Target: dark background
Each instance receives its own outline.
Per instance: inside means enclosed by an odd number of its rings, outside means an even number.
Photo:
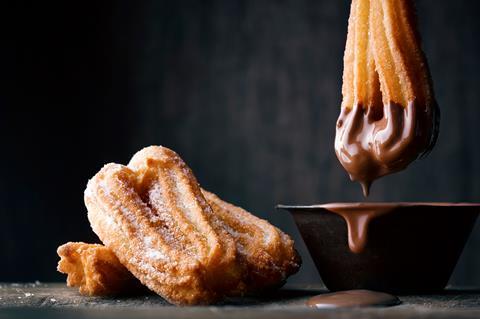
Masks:
[[[276,203],[309,203],[363,200],[359,186],[350,182],[335,157],[333,149],[334,130],[341,99],[342,61],[350,1],[329,0],[251,1],[219,1],[132,1],[60,2],[55,4],[14,2],[1,4],[0,131],[2,149],[0,189],[0,281],[61,280],[65,277],[56,272],[56,246],[68,241],[93,241],[97,239],[90,229],[83,203],[83,191],[87,181],[106,162],[127,163],[133,153],[149,144],[160,144],[176,150],[192,168],[204,187],[274,223],[299,238],[288,214],[273,210]],[[479,90],[479,1],[422,0],[417,2],[424,47],[430,63],[442,116],[441,131],[437,146],[428,158],[413,164],[408,170],[381,180],[373,186],[371,200],[480,201]],[[456,284],[480,285],[480,229],[477,225],[452,280]],[[302,271],[294,277],[297,282],[318,282],[319,278],[300,240],[298,244],[305,261]]]

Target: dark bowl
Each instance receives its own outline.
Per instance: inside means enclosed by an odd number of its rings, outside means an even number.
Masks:
[[[480,204],[458,203],[459,204],[441,203],[343,203],[308,206],[295,206],[279,205],[278,208],[287,210],[291,213],[326,287],[332,291],[355,289],[368,289],[400,294],[411,293],[428,293],[437,292],[444,289],[452,273],[480,211]],[[364,248],[354,253],[349,246],[349,231],[345,217],[354,217],[365,212],[366,208],[375,209],[383,205],[391,207],[388,212],[370,220]],[[344,210],[343,216],[333,212],[339,204]]]

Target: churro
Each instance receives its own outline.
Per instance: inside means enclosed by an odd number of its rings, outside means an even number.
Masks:
[[[217,231],[212,225],[215,221],[212,210],[203,196],[197,182],[190,169],[176,153],[166,148],[157,147],[153,157],[149,148],[142,150],[133,157],[130,167],[117,164],[107,164],[89,181],[85,194],[85,202],[88,209],[88,215],[92,228],[106,246],[111,249],[125,267],[146,286],[174,304],[207,304],[216,301],[228,291],[236,288],[241,282],[242,271],[237,259],[235,243],[229,233]]]
[[[421,49],[420,40],[417,30],[413,5],[410,0],[352,0],[344,59],[341,115],[338,119],[335,146],[337,157],[352,179],[361,183],[367,196],[371,182],[380,177],[402,170],[418,157],[426,153],[434,146],[438,132],[439,112],[434,96],[431,79],[426,59]]]
[[[285,281],[287,277],[298,271],[301,264],[301,260],[294,247],[293,240],[287,235],[266,221],[257,217],[243,209],[222,200],[214,194],[202,189],[203,194],[212,208],[215,214],[219,217],[228,233],[234,237],[237,247],[238,254],[247,267],[247,271],[245,279],[246,291],[253,292],[273,287],[277,287]]]
[[[84,295],[96,296],[125,294],[129,294],[139,292],[146,289],[140,283],[119,261],[113,252],[109,249],[102,245],[96,244],[90,244],[79,242],[70,242],[58,247],[57,252],[61,259],[58,265],[58,271],[67,274],[67,285],[71,287],[79,287],[79,292]]]

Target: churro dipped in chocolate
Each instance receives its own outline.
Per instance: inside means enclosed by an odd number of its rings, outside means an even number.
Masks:
[[[431,79],[426,59],[421,49],[419,35],[417,30],[413,5],[410,0],[352,0],[346,47],[344,57],[344,65],[341,112],[337,122],[335,145],[336,155],[353,180],[361,183],[366,197],[372,182],[382,176],[394,173],[404,169],[414,160],[427,152],[434,146],[438,132],[439,118],[438,107],[434,97]]]

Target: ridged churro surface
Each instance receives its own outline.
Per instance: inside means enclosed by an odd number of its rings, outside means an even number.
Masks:
[[[146,286],[174,304],[205,304],[214,302],[223,296],[226,292],[237,288],[242,279],[241,265],[237,261],[236,247],[233,238],[227,233],[216,230],[212,225],[216,222],[211,208],[203,196],[196,180],[191,171],[183,161],[175,152],[163,147],[150,147],[139,152],[133,157],[129,167],[117,164],[107,164],[89,181],[85,194],[85,202],[88,209],[88,215],[92,228],[106,246],[111,249],[125,267]]]
[[[242,261],[246,265],[247,269],[245,280],[245,284],[247,292],[252,292],[280,285],[287,279],[287,277],[298,271],[301,264],[301,260],[294,247],[293,240],[283,232],[266,221],[257,217],[243,209],[222,200],[217,195],[202,189],[204,195],[214,212],[219,218],[223,224],[223,226],[236,242],[238,254]]]

